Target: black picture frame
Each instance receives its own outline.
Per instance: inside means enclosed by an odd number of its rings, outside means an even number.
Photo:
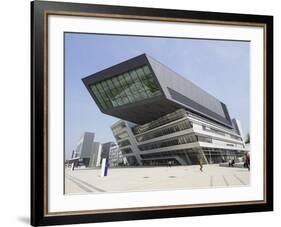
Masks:
[[[208,215],[266,211],[273,211],[273,16],[224,13],[194,11],[163,9],[86,4],[58,2],[35,1],[31,3],[31,225],[35,226],[100,222],[177,217]],[[47,55],[48,43],[46,39],[48,30],[47,17],[53,15],[91,16],[91,14],[98,14],[108,17],[128,18],[152,20],[161,20],[168,21],[172,20],[183,21],[188,20],[197,23],[204,22],[214,24],[236,24],[243,23],[250,27],[253,24],[260,24],[264,26],[266,43],[264,47],[265,61],[265,86],[264,98],[265,102],[264,110],[265,124],[264,128],[265,140],[265,166],[264,173],[266,178],[265,185],[265,194],[264,201],[259,203],[231,204],[222,204],[215,206],[208,206],[208,204],[191,207],[167,207],[164,209],[156,209],[146,208],[130,210],[122,210],[111,212],[98,212],[94,213],[88,212],[80,212],[48,213],[48,207],[46,194],[48,183],[47,167],[48,161],[46,153],[48,149],[48,101]]]

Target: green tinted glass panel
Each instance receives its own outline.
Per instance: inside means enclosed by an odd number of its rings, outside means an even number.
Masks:
[[[90,87],[95,96],[96,97],[103,108],[107,108],[107,107],[102,98],[100,94],[95,85]]]
[[[99,92],[103,92],[103,87],[102,89],[101,83],[97,83],[99,84],[96,84],[96,86]]]
[[[94,95],[97,99],[102,107],[102,108],[107,109],[120,106],[139,101],[156,96],[161,95],[161,93],[158,85],[152,76],[150,68],[147,66],[143,66],[116,76],[110,79],[105,80],[97,83],[91,86],[91,89]]]
[[[143,70],[146,75],[151,73],[151,72],[148,66],[144,66],[143,69]]]
[[[114,89],[114,86],[112,80],[108,80],[106,81],[108,86],[108,87],[110,90]]]
[[[140,69],[136,70],[139,78],[141,79],[144,78],[145,75],[141,67]]]
[[[96,87],[96,85],[92,85],[91,88],[91,90],[95,93],[99,92],[98,91]]]

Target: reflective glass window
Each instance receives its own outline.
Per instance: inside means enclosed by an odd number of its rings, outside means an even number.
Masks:
[[[151,72],[148,66],[143,66],[145,67],[142,67],[144,72],[146,75],[151,73]]]
[[[98,100],[101,105],[104,109],[107,109],[120,106],[139,101],[155,96],[160,95],[161,93],[158,85],[151,75],[151,72],[148,66],[144,66],[133,70],[123,73],[112,78],[97,83],[91,86],[91,91],[92,89],[94,95]]]

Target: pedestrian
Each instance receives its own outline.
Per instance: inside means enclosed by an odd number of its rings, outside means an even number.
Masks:
[[[246,165],[249,171],[250,171],[250,156],[249,151],[246,156]]]
[[[234,167],[235,161],[234,159],[230,159],[229,162],[229,167]]]
[[[202,158],[199,159],[200,171],[203,172],[203,163]]]
[[[172,164],[171,161],[168,161],[168,165],[170,168]]]

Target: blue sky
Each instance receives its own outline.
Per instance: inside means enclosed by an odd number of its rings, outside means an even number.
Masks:
[[[226,104],[230,113],[231,118],[235,117],[239,119],[245,134],[249,132],[249,60],[250,43],[241,41],[206,40],[151,37],[127,36],[105,35],[70,33],[65,33],[65,148],[66,158],[69,158],[72,151],[83,132],[87,131],[96,133],[95,141],[102,142],[102,143],[115,140],[109,127],[119,119],[101,113],[97,106],[86,89],[81,80],[82,78],[108,67],[138,55],[145,53],[151,56],[181,75],[194,83]]]

